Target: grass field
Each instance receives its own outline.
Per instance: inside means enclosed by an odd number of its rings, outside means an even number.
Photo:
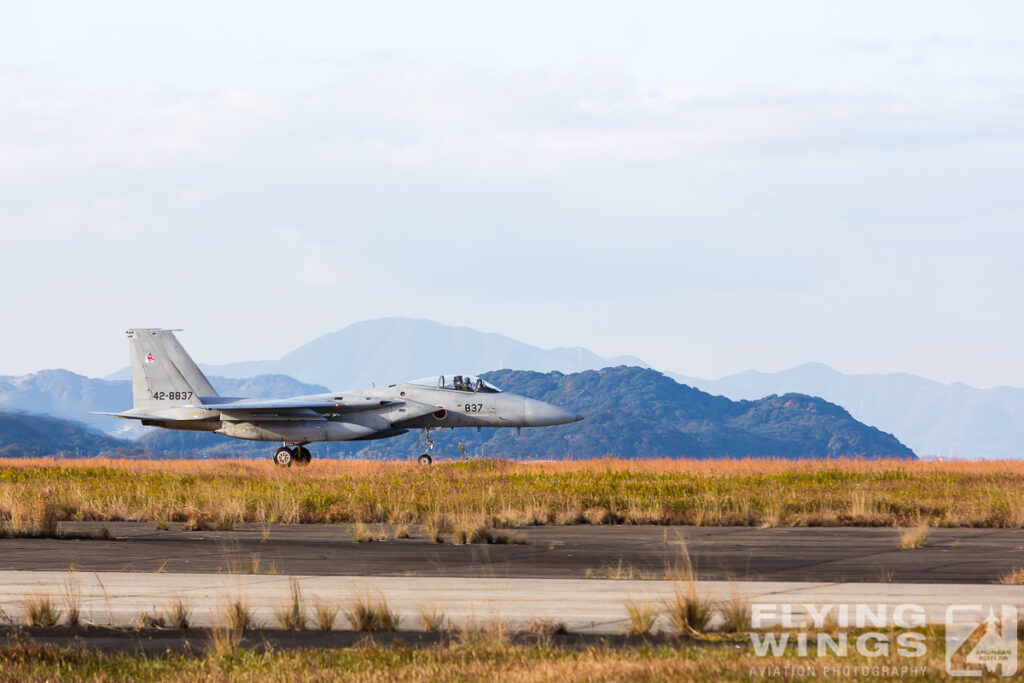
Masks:
[[[547,643],[517,646],[501,640],[474,641],[457,638],[450,644],[416,648],[399,645],[377,646],[370,640],[363,646],[347,649],[257,652],[243,649],[203,655],[175,655],[102,654],[87,650],[23,645],[0,648],[0,680],[93,681],[189,681],[254,680],[463,681],[493,680],[510,681],[703,681],[841,679],[888,680],[908,678],[924,681],[947,680],[941,634],[934,630],[924,634],[925,653],[917,657],[901,656],[893,649],[888,656],[868,657],[852,648],[847,656],[800,656],[795,647],[780,656],[757,657],[746,635],[715,642],[684,640],[638,647],[593,646],[580,648],[560,648]]]
[[[1024,527],[1024,462],[1004,461],[964,462],[723,460],[606,460],[531,463],[485,460],[443,462],[427,469],[411,463],[360,461],[321,461],[304,468],[278,468],[268,461],[201,461],[62,460],[44,459],[0,459],[0,514],[7,530],[51,529],[56,520],[186,522],[229,529],[234,522],[293,523],[351,522],[400,524],[419,523],[429,529],[462,523],[505,527],[538,524],[646,524],[774,526],[807,525]]]

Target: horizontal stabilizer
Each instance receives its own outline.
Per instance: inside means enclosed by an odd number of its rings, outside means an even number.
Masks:
[[[165,416],[148,415],[129,411],[119,413],[95,411],[90,411],[91,414],[103,415],[113,417],[125,419],[149,420],[166,421],[172,418]]]

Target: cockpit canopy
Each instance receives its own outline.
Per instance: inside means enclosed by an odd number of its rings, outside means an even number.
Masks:
[[[410,381],[409,384],[441,388],[458,391],[481,393],[500,393],[500,389],[480,378],[469,375],[442,375]]]

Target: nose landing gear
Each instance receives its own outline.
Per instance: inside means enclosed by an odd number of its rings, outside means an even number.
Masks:
[[[417,442],[417,446],[421,439],[425,442],[426,451],[416,459],[419,465],[428,466],[432,464],[432,459],[430,452],[433,448],[433,437],[430,428],[423,428],[420,439]]]

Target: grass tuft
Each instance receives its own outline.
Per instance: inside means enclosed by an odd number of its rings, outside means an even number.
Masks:
[[[26,620],[29,626],[54,627],[58,622],[62,611],[57,607],[53,599],[47,595],[33,596],[23,601],[23,605],[26,615]]]
[[[209,530],[211,527],[207,515],[196,511],[192,511],[185,520],[182,526],[182,531],[196,531]]]
[[[73,578],[70,578],[64,582],[63,590],[65,623],[68,627],[78,627],[81,622],[81,587]]]
[[[372,530],[361,522],[356,522],[352,528],[353,539],[358,543],[366,543],[377,542],[386,540],[386,536],[376,531]]]
[[[722,627],[726,632],[735,633],[746,631],[751,627],[752,609],[749,602],[737,596],[733,596],[730,600],[726,601],[719,606],[719,611],[723,619]]]
[[[153,612],[143,612],[139,614],[137,621],[140,628],[157,629],[165,628],[167,624],[166,619],[163,615],[155,611]]]
[[[251,574],[278,575],[278,572],[275,561],[271,561],[269,564],[265,563],[259,553],[251,553],[244,568],[244,573]]]
[[[481,649],[493,652],[504,652],[509,648],[511,635],[506,621],[499,619],[480,621],[473,619],[459,627],[456,633],[458,642],[463,646],[475,649]]]
[[[290,596],[288,602],[275,609],[275,614],[280,626],[284,630],[300,631],[306,629],[306,620],[303,601],[300,587],[298,581],[294,578],[290,580]]]
[[[436,543],[444,543],[443,533],[445,530],[444,518],[439,515],[433,514],[428,516],[423,520],[422,527],[424,532],[428,538]]]
[[[318,629],[322,631],[329,631],[333,629],[339,611],[339,607],[335,603],[319,599],[314,602],[313,610],[314,612],[314,619]]]
[[[676,586],[673,598],[665,602],[666,613],[673,626],[679,634],[693,634],[705,632],[713,614],[713,606],[712,601],[699,597],[695,582],[688,582],[684,587]]]
[[[568,630],[565,622],[553,619],[533,618],[528,621],[526,625],[526,632],[544,636],[568,634]]]
[[[207,653],[222,658],[234,658],[238,656],[242,639],[242,629],[235,629],[225,626],[215,626],[208,631],[208,646]]]
[[[491,530],[487,520],[483,515],[462,513],[456,518],[453,533],[453,543],[458,545],[469,544],[484,544],[492,542]]]
[[[900,545],[901,549],[914,549],[924,547],[927,543],[929,531],[929,526],[927,522],[922,522],[916,526],[906,530],[900,534]]]
[[[594,579],[632,580],[645,579],[654,579],[659,577],[652,573],[643,571],[631,563],[620,558],[617,564],[613,564],[607,563],[597,570],[587,569],[585,578]]]
[[[628,600],[625,605],[628,619],[628,625],[625,634],[630,635],[646,636],[651,634],[658,613],[650,603],[639,603],[632,600]]]
[[[444,613],[435,608],[429,610],[425,609],[419,612],[419,620],[422,630],[426,632],[439,632],[444,630],[446,618]]]
[[[259,628],[254,618],[254,614],[247,597],[243,595],[239,596],[229,597],[222,607],[222,616],[228,629],[240,631]]]
[[[15,537],[48,538],[56,538],[61,536],[58,521],[58,507],[46,491],[39,491],[13,500],[10,509],[11,535]]]
[[[381,596],[375,600],[365,594],[357,594],[350,605],[344,609],[344,615],[353,630],[358,631],[396,631],[399,624],[400,618],[395,612],[391,611],[385,599]]]
[[[172,602],[168,608],[167,613],[167,621],[170,627],[176,629],[187,629],[190,627],[191,615],[191,611],[187,606],[182,599],[179,598]]]
[[[998,579],[997,583],[1005,585],[1020,585],[1024,584],[1024,568],[1016,568]]]

